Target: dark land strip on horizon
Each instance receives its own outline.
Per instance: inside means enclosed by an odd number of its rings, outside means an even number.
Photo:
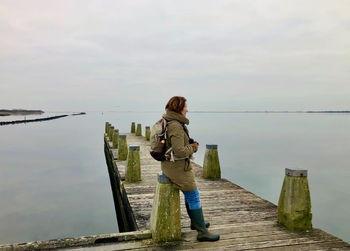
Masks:
[[[20,115],[35,115],[39,114],[39,115],[44,113],[44,111],[40,110],[33,110],[15,109],[10,110],[8,109],[0,109],[0,116]]]

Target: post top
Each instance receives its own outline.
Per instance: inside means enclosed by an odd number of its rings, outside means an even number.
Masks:
[[[144,128],[149,129],[150,129],[150,126],[147,126]]]
[[[129,148],[129,150],[140,150],[140,146],[136,145],[130,145]]]
[[[135,122],[132,122],[132,124],[135,124]]]
[[[158,182],[162,184],[170,183],[170,181],[168,177],[164,174],[163,173],[161,170],[157,175],[158,179]]]
[[[307,170],[295,169],[291,169],[285,168],[285,175],[295,177],[307,177]]]
[[[218,145],[216,144],[206,144],[206,149],[217,149]]]
[[[141,124],[136,124],[139,126],[141,126]]]
[[[110,128],[114,129],[114,126],[110,126]]]
[[[119,135],[119,138],[126,138],[126,135]]]
[[[113,131],[118,132],[119,132],[119,129],[116,129]]]

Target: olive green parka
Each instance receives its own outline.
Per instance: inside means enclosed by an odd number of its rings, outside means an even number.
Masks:
[[[167,110],[165,114],[162,117],[170,122],[168,125],[167,133],[166,150],[168,150],[171,146],[172,148],[175,159],[181,159],[173,161],[171,160],[161,161],[161,167],[163,172],[172,182],[178,188],[183,191],[191,191],[197,189],[197,188],[191,166],[190,159],[195,150],[194,146],[189,143],[188,128],[185,126],[189,124],[189,120],[184,116],[176,112]]]

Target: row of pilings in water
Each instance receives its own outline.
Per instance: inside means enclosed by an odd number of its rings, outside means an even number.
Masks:
[[[295,170],[286,168],[284,180],[280,195],[277,209],[278,213],[278,223],[291,230],[308,230],[312,228],[311,202],[307,174],[307,170]],[[179,190],[174,187],[169,179],[161,172],[157,174],[158,180],[152,207],[151,222],[150,226],[153,240],[158,243],[181,240],[180,205],[180,201]],[[118,160],[127,160],[125,176],[125,181],[130,183],[141,181],[140,151],[140,146],[131,145],[127,147],[126,135],[119,134],[119,130],[114,128],[110,123],[106,122],[105,129],[105,133],[111,142],[113,148],[118,148]],[[221,179],[221,173],[217,145],[206,145],[206,150],[203,165],[203,170],[202,177],[206,179]],[[131,133],[135,133],[136,136],[142,136],[141,123],[136,126],[134,121],[131,125]],[[145,127],[145,140],[149,141],[151,132],[149,127]]]

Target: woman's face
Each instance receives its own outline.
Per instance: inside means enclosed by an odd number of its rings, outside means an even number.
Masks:
[[[187,103],[186,101],[183,109],[181,112],[182,115],[186,117],[186,113],[188,112]]]

